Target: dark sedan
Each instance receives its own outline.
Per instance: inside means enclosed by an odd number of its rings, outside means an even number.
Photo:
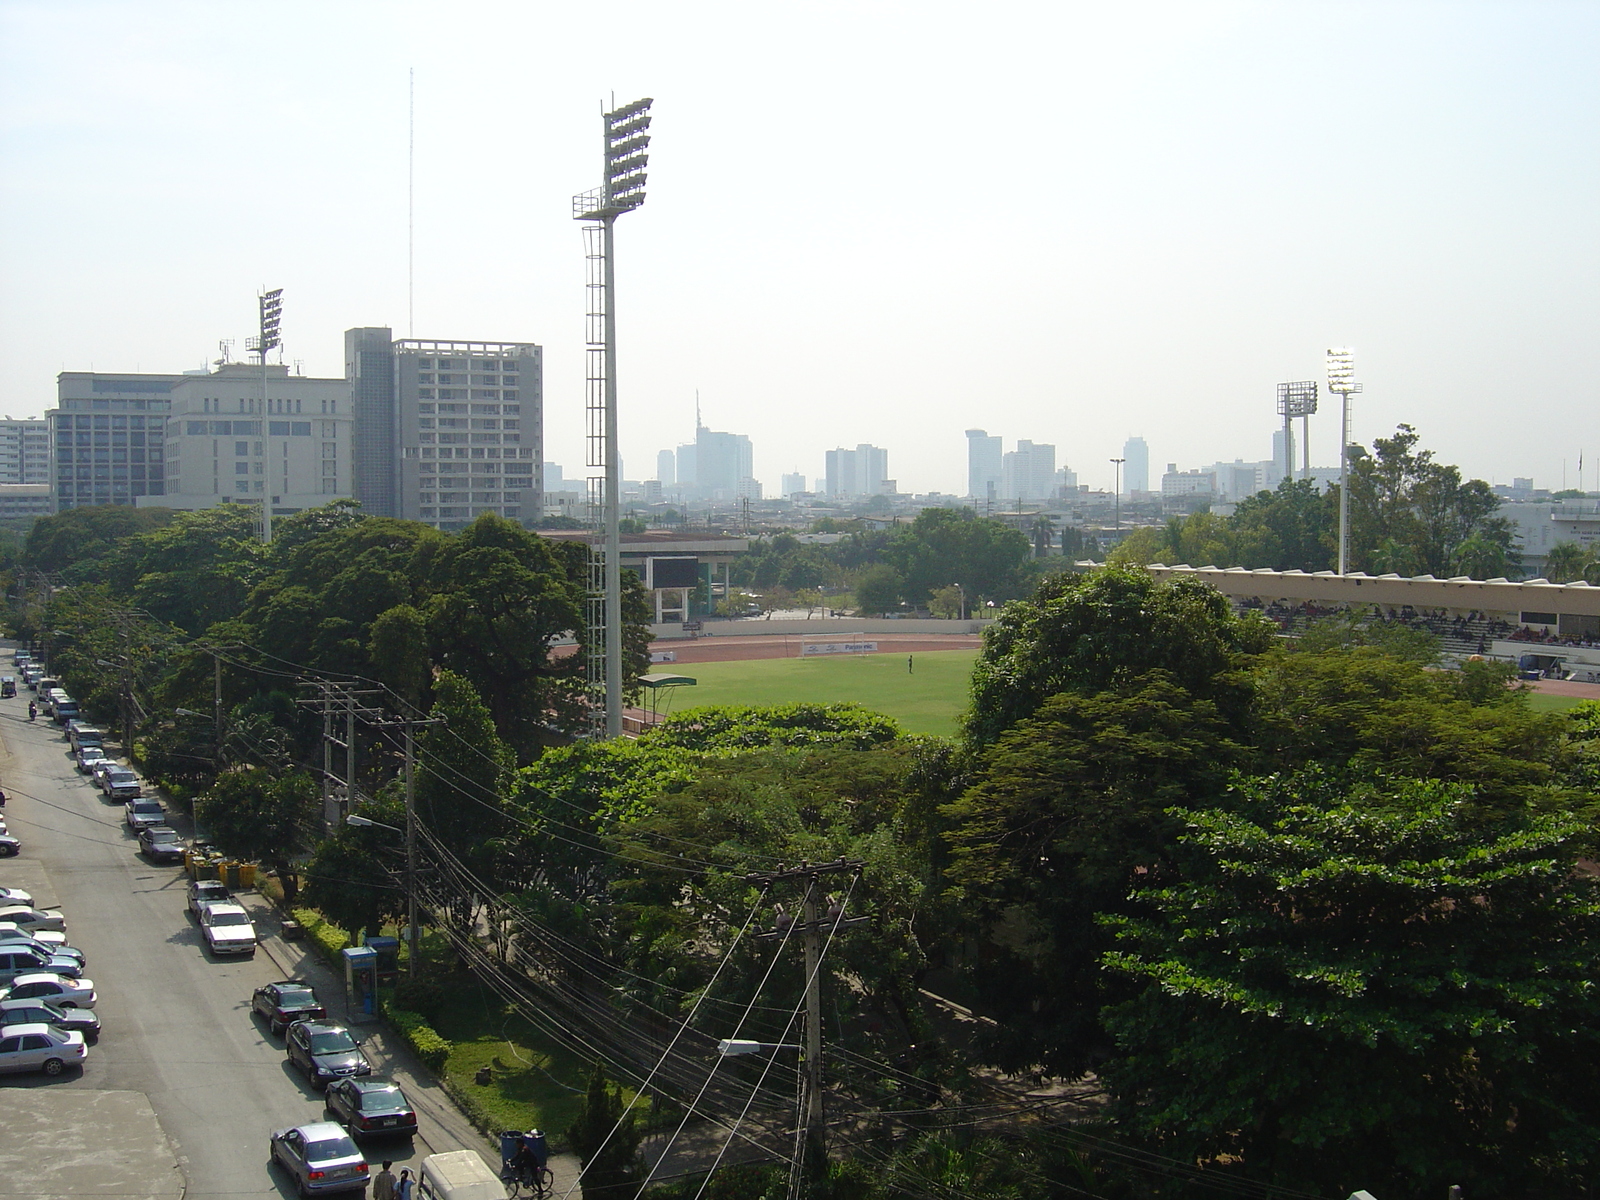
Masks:
[[[182,861],[185,849],[181,839],[174,829],[164,826],[148,826],[138,831],[138,839],[141,851],[152,861]]]
[[[348,1028],[339,1024],[321,1021],[299,1021],[289,1026],[285,1043],[287,1056],[291,1062],[305,1072],[314,1087],[323,1088],[336,1079],[348,1076],[369,1076],[372,1070],[370,1063],[360,1049],[359,1043]]]
[[[282,1034],[287,1027],[299,1020],[320,1020],[326,1017],[326,1011],[309,985],[300,979],[289,979],[261,986],[255,989],[252,998],[252,1010],[265,1019],[274,1035]]]
[[[76,1008],[63,1008],[45,999],[18,999],[14,1000],[0,1000],[0,1027],[16,1024],[47,1023],[69,1031],[75,1030],[83,1034],[86,1041],[97,1041],[100,1033],[100,1019],[94,1012]]]
[[[410,1137],[417,1133],[417,1115],[398,1085],[389,1080],[373,1077],[360,1078],[349,1077],[332,1082],[327,1088],[325,1104],[328,1114],[347,1128],[353,1137],[392,1135]]]

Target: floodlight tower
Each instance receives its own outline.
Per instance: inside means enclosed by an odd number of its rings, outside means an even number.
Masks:
[[[1338,574],[1342,576],[1347,573],[1348,558],[1349,484],[1348,474],[1349,452],[1350,394],[1362,392],[1364,385],[1354,381],[1353,350],[1346,348],[1329,348],[1326,353],[1327,384],[1329,392],[1340,395],[1342,400]]]
[[[645,98],[603,114],[603,182],[600,188],[573,197],[573,219],[584,221],[588,292],[586,433],[587,465],[602,472],[589,480],[590,512],[602,535],[591,545],[588,608],[590,694],[594,701],[603,693],[604,706],[591,703],[588,733],[593,738],[622,735],[622,669],[620,547],[620,459],[618,441],[613,237],[616,218],[643,205],[652,99]]]
[[[1303,419],[1303,440],[1306,444],[1306,477],[1309,477],[1308,417],[1317,411],[1318,401],[1318,384],[1314,381],[1297,381],[1277,384],[1277,411],[1284,419],[1285,478],[1293,480],[1293,465],[1294,461],[1292,423],[1295,416]]]
[[[259,335],[246,341],[247,350],[259,353],[262,379],[262,400],[261,413],[264,422],[268,404],[267,353],[281,344],[282,288],[263,292],[258,298],[259,310]],[[270,544],[272,519],[271,512],[272,503],[270,466],[271,457],[270,453],[263,456],[262,541]]]

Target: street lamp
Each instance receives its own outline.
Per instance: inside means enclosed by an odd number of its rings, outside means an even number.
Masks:
[[[960,619],[964,622],[967,618],[967,606],[965,596],[964,588],[960,583],[953,582],[951,586],[955,587],[958,592],[960,599]]]
[[[246,341],[247,349],[259,353],[262,379],[262,401],[261,416],[266,420],[268,405],[268,382],[267,357],[269,350],[281,346],[282,288],[268,290],[258,297],[259,311],[259,335]],[[262,542],[271,543],[271,454],[263,455]]]
[[[1340,495],[1338,575],[1346,575],[1348,559],[1349,481],[1348,477],[1349,449],[1350,394],[1362,392],[1364,385],[1354,381],[1353,350],[1346,348],[1329,348],[1326,352],[1327,382],[1329,392],[1340,395],[1342,400],[1340,467]]]
[[[348,826],[381,828],[401,835],[405,838],[406,851],[405,889],[407,897],[408,921],[407,939],[408,949],[408,977],[415,980],[419,951],[419,936],[416,883],[415,825],[413,807],[408,804],[404,829],[352,813],[346,815],[345,821]]]
[[[644,204],[652,99],[645,98],[603,114],[603,186],[573,197],[573,219],[590,222],[584,229],[588,264],[587,465],[600,468],[603,476],[590,480],[590,505],[599,508],[600,545],[591,545],[588,620],[590,645],[588,681],[592,695],[604,691],[604,737],[615,738],[622,734],[623,683],[620,554],[620,466],[616,372],[614,225],[618,217]],[[599,718],[591,706],[590,737],[600,736]]]

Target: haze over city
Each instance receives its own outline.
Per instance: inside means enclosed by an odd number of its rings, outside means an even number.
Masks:
[[[54,404],[58,371],[196,370],[254,331],[258,290],[285,288],[284,357],[311,375],[341,375],[344,329],[388,323],[398,336],[534,341],[545,347],[545,457],[583,474],[584,256],[569,197],[598,184],[601,106],[654,96],[649,202],[618,226],[622,454],[628,478],[650,477],[657,450],[693,439],[697,391],[707,426],[750,436],[756,477],[774,491],[781,472],[821,475],[826,450],[865,442],[889,449],[888,473],[905,492],[966,490],[966,428],[1056,444],[1057,461],[1102,488],[1128,435],[1145,436],[1154,467],[1270,457],[1277,382],[1320,378],[1327,346],[1356,347],[1356,442],[1411,422],[1438,456],[1492,482],[1528,475],[1547,488],[1600,482],[1600,404],[1591,357],[1600,310],[1599,10],[1587,3],[802,5],[609,6],[368,4],[47,3],[6,0],[0,17],[0,412],[35,417]],[[415,71],[415,319],[408,298],[408,113]],[[1311,429],[1313,463],[1336,461],[1336,407],[1326,399]]]

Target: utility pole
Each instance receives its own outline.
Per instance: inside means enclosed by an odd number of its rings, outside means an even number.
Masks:
[[[404,777],[405,823],[404,831],[406,860],[405,877],[408,919],[407,938],[408,952],[407,975],[414,980],[420,955],[420,932],[418,908],[415,791],[415,727],[444,724],[443,718],[423,718],[407,716],[402,718],[376,720],[369,722],[379,728],[401,727],[404,731]]]
[[[1113,457],[1109,461],[1114,465],[1115,483],[1114,481],[1115,507],[1114,528],[1120,538],[1120,470],[1126,459]]]
[[[765,940],[780,939],[799,932],[803,939],[805,970],[805,1005],[806,1009],[804,1078],[805,1090],[801,1127],[804,1131],[804,1149],[792,1162],[790,1196],[799,1195],[802,1181],[818,1178],[827,1164],[823,1096],[821,979],[822,935],[868,920],[868,916],[845,918],[841,903],[831,902],[825,914],[819,917],[817,901],[818,881],[822,876],[846,874],[858,879],[865,865],[863,861],[840,858],[832,862],[779,869],[773,872],[746,874],[745,881],[765,891],[780,881],[798,880],[804,883],[800,924],[780,914],[778,928],[757,936]]]

